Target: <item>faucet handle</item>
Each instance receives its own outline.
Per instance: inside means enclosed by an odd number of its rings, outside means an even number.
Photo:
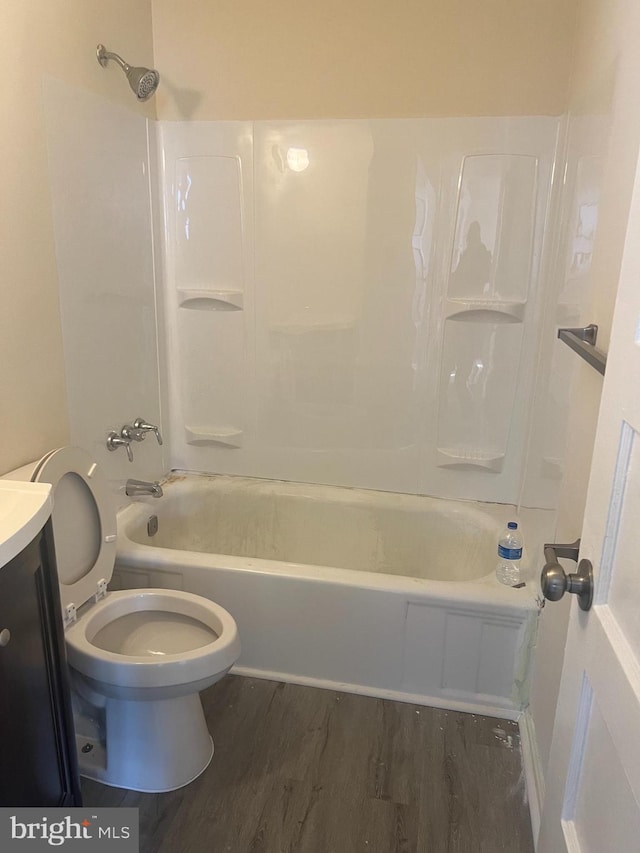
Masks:
[[[142,433],[149,432],[149,431],[154,432],[155,436],[159,445],[163,445],[163,440],[158,426],[147,423],[145,421],[143,418],[137,418],[134,422],[133,427]]]
[[[133,451],[130,444],[130,439],[120,436],[116,431],[110,431],[107,436],[106,445],[109,451],[114,451],[121,447],[125,447],[126,449],[127,455],[129,462],[133,462]]]
[[[127,424],[122,427],[120,434],[122,438],[130,442],[132,441],[141,442],[145,437],[145,433],[140,429]]]

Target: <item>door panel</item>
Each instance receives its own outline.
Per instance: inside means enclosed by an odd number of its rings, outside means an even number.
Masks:
[[[565,833],[576,838],[581,851],[585,853],[601,853],[608,850],[629,850],[625,845],[630,833],[636,838],[640,838],[640,815],[634,800],[634,795],[607,724],[596,701],[592,703],[589,715],[586,741],[581,759],[583,781],[576,789],[577,796],[571,819],[566,821]],[[601,810],[603,795],[606,795],[607,809]]]
[[[548,772],[538,850],[542,853],[598,853],[639,850],[640,826],[640,574],[638,567],[640,549],[640,350],[640,178],[637,170],[621,269],[610,350],[603,390],[584,518],[580,556],[594,562],[595,605],[585,613],[573,602]]]

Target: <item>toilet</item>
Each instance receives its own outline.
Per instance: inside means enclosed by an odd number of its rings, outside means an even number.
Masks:
[[[105,784],[145,792],[162,792],[177,789],[191,782],[205,770],[213,756],[213,743],[206,724],[199,693],[223,677],[240,656],[240,642],[235,621],[225,609],[203,597],[181,591],[162,589],[142,589],[110,592],[106,589],[113,572],[116,550],[116,518],[107,481],[88,453],[76,447],[65,447],[47,454],[31,471],[30,480],[53,485],[52,520],[68,661],[70,667],[80,774]]]

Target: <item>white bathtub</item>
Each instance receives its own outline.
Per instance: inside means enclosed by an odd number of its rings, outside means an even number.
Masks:
[[[535,586],[514,590],[497,583],[493,575],[497,535],[514,510],[501,505],[469,503],[351,489],[221,476],[172,474],[163,484],[164,498],[137,500],[118,515],[118,557],[112,588],[153,586],[183,589],[215,600],[231,612],[239,625],[243,649],[236,672],[457,709],[496,713],[516,717],[528,699],[528,673],[538,614]],[[151,538],[146,531],[149,516],[158,516],[158,532]],[[529,510],[529,525],[539,530],[544,515]]]

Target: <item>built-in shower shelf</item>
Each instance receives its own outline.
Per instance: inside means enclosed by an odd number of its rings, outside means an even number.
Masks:
[[[224,311],[243,310],[243,291],[239,290],[223,289],[191,288],[178,288],[179,307],[195,310]]]
[[[446,305],[446,318],[456,321],[487,323],[519,323],[523,322],[526,303],[521,301],[500,301],[476,299],[448,299]]]
[[[462,470],[482,469],[492,473],[501,473],[505,453],[498,453],[494,451],[484,451],[476,449],[456,448],[437,448],[438,468],[450,468]]]
[[[243,431],[233,426],[207,427],[196,427],[184,426],[185,440],[188,445],[197,446],[220,446],[230,448],[241,448],[243,444]]]

